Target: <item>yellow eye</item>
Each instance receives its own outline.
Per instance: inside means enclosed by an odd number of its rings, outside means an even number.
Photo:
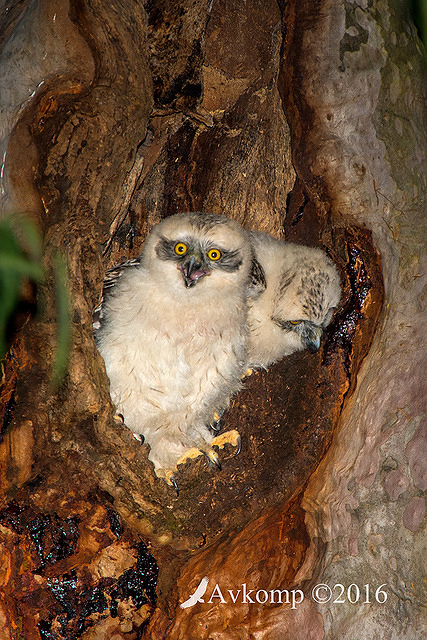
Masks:
[[[180,256],[182,256],[186,254],[188,249],[186,244],[181,242],[179,242],[175,244],[174,249],[175,253]]]
[[[222,254],[221,253],[218,249],[210,249],[207,254],[207,255],[211,261],[216,261],[220,259]]]
[[[299,320],[295,321],[290,321],[290,324],[295,325],[297,325],[301,323],[301,321]]]

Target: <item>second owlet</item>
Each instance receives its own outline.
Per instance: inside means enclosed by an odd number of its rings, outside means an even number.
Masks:
[[[315,352],[319,349],[321,337],[324,329],[331,320],[334,308],[338,305],[341,293],[340,280],[336,267],[322,250],[277,240],[265,233],[251,231],[250,235],[258,267],[252,274],[254,296],[249,299],[248,319],[250,332],[247,368],[266,367],[281,358],[294,352],[305,349]]]
[[[97,346],[104,360],[110,383],[110,394],[118,412],[122,414],[126,425],[136,434],[143,434],[151,449],[149,458],[154,464],[157,475],[173,480],[172,470],[189,449],[195,447],[215,462],[218,456],[211,448],[213,436],[207,425],[213,422],[215,412],[227,407],[231,396],[241,388],[241,378],[245,370],[247,345],[247,286],[253,254],[247,233],[235,222],[222,215],[190,213],[171,216],[154,227],[147,239],[140,257],[127,263],[128,267],[117,272],[109,289],[107,279],[99,322],[94,324]]]

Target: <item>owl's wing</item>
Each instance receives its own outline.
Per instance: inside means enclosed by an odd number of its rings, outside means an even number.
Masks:
[[[103,327],[104,313],[104,306],[106,301],[121,277],[128,269],[138,267],[141,261],[141,256],[128,260],[127,260],[112,268],[107,271],[103,283],[103,290],[100,302],[93,312],[93,328],[96,339],[97,332]]]
[[[249,298],[255,298],[259,296],[266,289],[267,285],[266,277],[264,270],[259,261],[255,258],[253,258],[250,272],[249,276],[248,293]]]

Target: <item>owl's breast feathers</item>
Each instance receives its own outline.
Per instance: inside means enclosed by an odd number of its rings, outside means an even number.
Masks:
[[[107,298],[104,314],[108,321],[101,334],[99,346],[106,362],[110,377],[120,362],[121,375],[125,375],[123,368],[128,372],[137,371],[146,379],[150,370],[156,370],[158,376],[170,371],[172,375],[180,374],[186,378],[188,386],[194,385],[194,377],[204,378],[211,377],[210,369],[229,380],[232,375],[238,378],[243,371],[247,341],[247,311],[244,293],[231,297],[224,294],[220,287],[210,286],[210,278],[206,278],[195,287],[187,288],[178,275],[171,288],[161,288],[143,267],[137,266],[124,274],[119,287]],[[114,352],[114,365],[108,366],[108,361]],[[169,381],[169,373],[165,376]]]

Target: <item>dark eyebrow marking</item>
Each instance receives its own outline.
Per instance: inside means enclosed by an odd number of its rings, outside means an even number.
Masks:
[[[177,256],[174,251],[174,247],[175,243],[168,240],[164,237],[161,237],[155,247],[155,252],[157,256],[160,260],[169,260]]]
[[[283,294],[291,283],[295,277],[295,272],[291,273],[290,274],[285,272],[282,277],[280,282],[279,287],[280,294]]]
[[[230,250],[232,251],[222,249],[220,246],[216,247],[222,254],[220,260],[211,264],[212,268],[217,268],[227,272],[233,272],[238,270],[242,264],[242,259],[240,256],[240,250]]]
[[[169,240],[167,237],[162,236],[155,247],[155,252],[157,256],[160,260],[179,260],[184,256],[179,256],[175,253],[174,248],[177,242],[181,242],[186,244],[190,250],[193,245],[193,241],[186,237],[173,240]]]
[[[208,244],[203,243],[199,247],[205,255],[209,249],[214,248],[218,249],[221,253],[221,257],[217,262],[209,261],[205,256],[205,260],[210,263],[211,269],[220,269],[227,272],[233,272],[238,270],[242,263],[239,250],[226,250],[212,241]],[[177,240],[170,240],[165,237],[161,237],[155,248],[155,253],[160,260],[181,260],[184,256],[177,256],[174,250],[176,242],[183,242],[187,244],[190,251],[195,248],[198,244],[188,237],[180,238]]]
[[[257,259],[253,258],[252,260],[250,273],[249,276],[249,287],[256,290],[260,292],[264,291],[267,287],[267,283],[264,269]]]

